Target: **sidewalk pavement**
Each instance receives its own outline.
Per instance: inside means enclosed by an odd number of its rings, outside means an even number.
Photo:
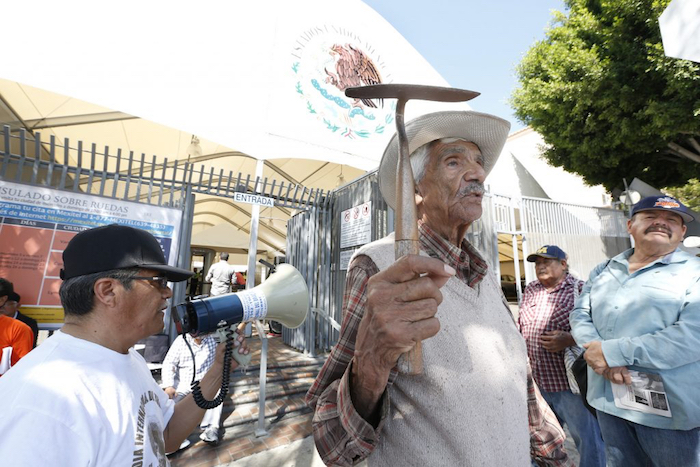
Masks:
[[[314,445],[313,436],[310,436],[293,442],[289,444],[258,453],[221,466],[219,467],[257,467],[261,466],[290,467],[324,467],[324,464],[318,454]],[[580,458],[568,431],[565,427],[567,438],[565,442],[565,447],[572,461],[578,466],[580,462]],[[363,461],[357,466],[362,467],[367,467],[367,462]]]
[[[223,436],[217,445],[209,445],[199,439],[199,430],[195,430],[188,438],[191,442],[190,446],[169,456],[172,467],[210,467],[227,465],[260,452],[269,450],[310,436],[312,412],[305,404],[303,397],[323,362],[323,358],[310,358],[284,344],[281,338],[277,337],[268,339],[268,367],[265,429],[269,432],[262,437],[255,436],[258,425],[259,369],[261,346],[260,340],[255,336],[248,343],[253,356],[249,373],[236,370],[232,378],[231,393],[226,399],[222,416]]]
[[[227,467],[257,467],[264,466],[287,467],[324,467],[324,464],[318,454],[314,445],[313,438],[314,437],[310,436],[286,445],[255,454],[227,464]],[[362,462],[359,466],[366,466],[366,462]]]

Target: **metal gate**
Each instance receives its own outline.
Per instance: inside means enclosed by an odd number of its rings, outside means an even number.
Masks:
[[[98,152],[95,143],[87,150],[80,140],[74,148],[67,139],[60,146],[53,136],[44,144],[39,133],[35,133],[31,139],[23,129],[13,134],[9,126],[5,126],[0,134],[0,180],[97,196],[177,209],[183,212],[179,248],[178,267],[189,268],[189,239],[193,204],[187,201],[192,197],[186,183],[189,167],[166,161],[157,163],[155,156],[147,162],[143,154],[140,159],[131,154],[124,158],[120,149],[111,155],[107,146],[103,152]],[[185,300],[185,283],[177,283],[173,285],[174,300]],[[170,322],[168,314],[166,322]]]
[[[273,198],[277,207],[304,210],[316,205],[322,208],[313,212],[314,218],[306,226],[314,236],[316,227],[326,223],[319,220],[327,204],[326,193],[320,189],[312,190],[300,185],[253,177],[239,173],[236,177],[231,171],[226,175],[222,169],[215,173],[213,166],[207,173],[202,165],[198,167],[187,162],[165,158],[159,161],[155,156],[147,160],[144,154],[139,157],[130,152],[127,156],[119,149],[111,153],[107,146],[101,153],[93,143],[88,151],[80,140],[73,148],[67,138],[59,145],[52,135],[47,143],[42,142],[41,133],[35,133],[31,139],[23,128],[14,133],[5,125],[0,135],[0,180],[24,184],[178,209],[183,213],[180,229],[180,242],[178,250],[177,267],[189,269],[191,231],[194,212],[194,194],[205,194],[223,198],[235,199],[236,193],[244,193]],[[259,336],[263,342],[260,373],[260,401],[258,434],[264,434],[264,416],[267,344],[265,335],[262,331]],[[313,333],[314,326],[303,325],[301,334],[286,332],[285,341],[301,349],[309,348],[305,343],[313,334],[304,334],[304,329]],[[318,269],[316,263],[325,257],[316,254],[316,249],[312,248],[306,262],[300,261],[298,265],[306,275],[308,283],[313,284],[308,275]],[[173,284],[173,303],[180,303],[186,299],[186,281]],[[167,332],[173,339],[174,331],[169,309],[165,319]],[[294,253],[297,249],[290,249],[291,258],[298,260]],[[306,322],[313,322],[310,316]]]
[[[291,218],[288,224],[287,239],[287,260],[301,271],[309,285],[311,309],[305,325],[295,330],[284,330],[285,342],[314,356],[317,349],[324,351],[329,349],[337,341],[342,317],[342,302],[346,273],[346,260],[358,246],[340,248],[340,216],[342,212],[364,203],[371,202],[372,209],[371,226],[371,241],[384,237],[390,231],[389,226],[393,226],[393,211],[389,209],[379,191],[376,172],[371,172],[330,193],[323,202]]]
[[[522,295],[520,268],[525,272],[524,282],[528,283],[536,279],[534,264],[526,261],[527,256],[542,246],[554,244],[562,248],[569,256],[568,264],[571,273],[582,280],[586,280],[591,270],[599,263],[629,248],[631,243],[625,227],[627,218],[625,211],[611,208],[601,208],[557,202],[552,200],[528,197],[518,198],[494,194],[490,196],[490,208],[495,234],[498,238],[500,257],[512,258],[519,302]]]
[[[180,240],[177,267],[189,269],[191,231],[194,209],[194,194],[204,194],[223,198],[234,199],[237,192],[273,198],[276,206],[298,210],[304,210],[317,204],[323,206],[326,201],[327,193],[320,189],[312,190],[300,185],[241,174],[224,173],[223,168],[216,173],[213,167],[205,172],[204,166],[167,158],[159,159],[155,156],[148,158],[143,154],[136,156],[132,151],[124,155],[120,149],[111,152],[109,146],[100,152],[94,143],[88,148],[79,140],[73,146],[67,138],[60,145],[53,136],[46,142],[42,141],[40,133],[29,134],[23,129],[12,131],[9,126],[4,126],[0,136],[0,180],[152,205],[179,209],[183,214],[180,229]],[[184,301],[186,293],[186,282],[173,284],[173,302]],[[167,315],[166,323],[172,322]]]

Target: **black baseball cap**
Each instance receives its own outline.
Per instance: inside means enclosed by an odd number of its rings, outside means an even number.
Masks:
[[[547,258],[552,259],[565,260],[567,259],[567,255],[562,249],[555,245],[545,245],[532,254],[527,257],[527,262],[535,262],[537,257]]]
[[[651,210],[668,210],[677,213],[683,220],[685,224],[696,220],[690,210],[678,200],[670,196],[651,196],[644,198],[634,205],[632,212],[632,216],[639,212]]]
[[[8,295],[8,301],[11,301],[20,302],[20,295],[15,292],[13,292]]]
[[[113,224],[82,231],[72,238],[63,253],[64,268],[59,272],[61,279],[65,280],[84,275],[117,269],[134,268],[151,269],[162,273],[169,281],[174,282],[184,281],[194,274],[190,271],[167,265],[161,246],[154,236],[145,230],[117,224]]]

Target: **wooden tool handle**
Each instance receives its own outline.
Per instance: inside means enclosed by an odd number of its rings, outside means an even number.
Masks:
[[[399,373],[407,375],[419,375],[423,373],[422,344],[419,340],[412,349],[400,356],[397,365]],[[399,258],[408,254],[419,254],[419,241],[417,240],[395,240],[395,258]]]
[[[403,120],[404,100],[400,99],[397,103],[396,120],[399,148],[399,157],[397,163],[397,201],[395,239],[395,260],[409,254],[418,255],[420,250],[419,245],[417,221],[417,211],[415,201],[415,185],[408,152],[408,144]],[[408,375],[418,375],[423,373],[422,348],[421,342],[417,342],[412,350],[400,356],[398,363],[398,369],[400,373]]]
[[[410,375],[419,375],[423,373],[422,346],[422,342],[416,342],[413,348],[400,356],[397,364],[398,370],[401,374]]]

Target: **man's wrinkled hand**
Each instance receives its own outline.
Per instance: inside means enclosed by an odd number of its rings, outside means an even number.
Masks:
[[[243,334],[244,330],[237,329],[233,344],[233,352],[238,353],[242,355],[246,355],[250,353],[250,350],[247,345],[247,342]],[[225,348],[225,341],[218,344],[216,349],[215,364],[223,367]],[[230,368],[231,372],[240,366],[236,360],[232,358]]]
[[[628,369],[624,365],[619,367],[611,367],[603,371],[602,376],[612,382],[612,383],[619,384],[631,385],[632,381]]]
[[[435,335],[440,329],[439,321],[435,316],[437,309],[443,298],[439,289],[455,274],[454,270],[439,260],[424,256],[408,255],[401,258],[389,268],[371,277],[368,282],[366,310],[359,327],[356,342],[355,358],[358,363],[370,363],[379,371],[387,374],[396,364],[400,355],[410,350],[416,343]]]
[[[369,421],[375,412],[377,403],[386,387],[391,369],[395,367],[400,356],[414,347],[416,343],[433,336],[440,330],[440,324],[435,315],[443,298],[440,289],[456,272],[438,259],[415,255],[408,255],[401,258],[387,269],[372,276],[367,283],[365,311],[357,331],[351,381],[351,396],[356,409],[364,419]]]
[[[606,360],[602,350],[602,343],[599,341],[593,341],[582,345],[585,349],[584,358],[589,366],[599,375],[603,375],[605,371],[610,368]]]

